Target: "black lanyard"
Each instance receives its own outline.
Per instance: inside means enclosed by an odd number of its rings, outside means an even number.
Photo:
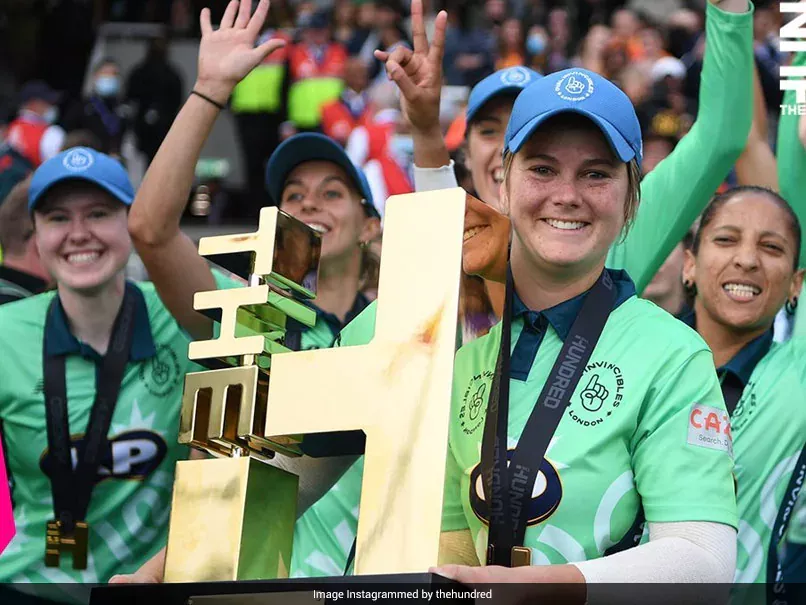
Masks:
[[[115,321],[108,349],[102,360],[100,369],[96,371],[96,394],[85,436],[78,450],[78,466],[73,470],[67,403],[66,374],[66,359],[64,355],[51,356],[47,354],[47,339],[57,310],[58,296],[49,305],[45,328],[43,367],[48,446],[53,462],[50,478],[52,489],[55,518],[60,521],[63,532],[68,535],[72,534],[76,523],[85,520],[98,469],[107,447],[107,436],[129,356],[134,327],[135,301],[134,285],[127,284],[122,304]]]
[[[513,566],[513,554],[525,552],[522,547],[528,522],[527,506],[546,451],[584,371],[616,301],[616,287],[605,269],[587,295],[528,419],[508,466],[507,437],[509,397],[511,338],[514,286],[512,275],[508,271],[500,347],[488,403],[482,447],[481,460],[485,494],[490,507],[488,553],[487,564]],[[523,563],[529,562],[528,553]]]
[[[787,605],[791,602],[787,595],[787,590],[785,585],[778,553],[778,547],[788,527],[794,507],[806,476],[806,447],[804,447],[800,454],[787,486],[784,496],[784,500],[779,510],[775,520],[768,549],[767,572],[767,604]]]

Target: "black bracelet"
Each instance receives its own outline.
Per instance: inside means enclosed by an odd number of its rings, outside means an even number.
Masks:
[[[225,106],[211,98],[195,90],[191,90],[191,94],[199,97],[208,102],[216,107],[220,110],[224,110]]]

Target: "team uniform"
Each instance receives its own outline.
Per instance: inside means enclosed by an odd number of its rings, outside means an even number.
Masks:
[[[641,181],[642,201],[633,226],[626,237],[613,245],[607,259],[606,267],[626,270],[634,279],[638,293],[644,289],[669,253],[680,240],[721,183],[744,147],[752,116],[751,94],[753,13],[736,14],[724,11],[707,2],[706,36],[708,40],[702,74],[699,112],[697,121],[671,154]],[[334,540],[335,534],[344,535],[346,526],[354,538],[357,528],[355,511],[360,499],[362,468],[360,459],[336,484],[332,489],[300,518],[295,535],[292,570],[297,575],[323,576],[332,574],[334,568],[344,568],[352,539],[344,549],[344,539]],[[375,327],[375,302],[343,331],[340,342],[344,346],[365,344],[371,341]],[[456,180],[449,177],[442,187],[456,187]]]
[[[787,504],[786,490],[806,440],[806,340],[793,339],[783,344],[773,342],[773,333],[769,331],[748,344],[724,366],[717,370],[722,381],[731,380],[738,381],[742,388],[742,395],[731,417],[736,471],[738,512],[739,516],[736,583],[767,582],[768,549],[779,510]],[[686,320],[693,325],[693,315]]]
[[[46,522],[54,517],[49,467],[42,361],[46,314],[56,292],[48,292],[0,307],[2,349],[7,352],[0,367],[0,418],[11,482],[17,533],[0,561],[0,581],[61,584],[53,597],[65,601],[75,589],[63,584],[105,582],[115,573],[133,573],[162,547],[166,541],[175,463],[187,457],[189,449],[176,443],[185,373],[204,369],[187,360],[188,339],[160,300],[152,284],[128,284],[135,297],[134,332],[124,376],[108,436],[108,447],[97,477],[87,517],[90,530],[87,570],[73,571],[68,554],[59,568],[47,568],[44,563]],[[83,437],[93,404],[101,355],[72,336],[64,311],[58,303],[49,337],[47,355],[67,355],[66,369],[69,423],[73,453]]]
[[[610,272],[618,292],[616,303],[549,446],[529,503],[529,519],[524,546],[531,548],[533,564],[557,564],[598,558],[627,534],[641,508],[648,522],[701,521],[737,525],[733,491],[730,426],[710,352],[704,342],[693,332],[650,303],[636,298],[633,284],[625,272]],[[460,500],[455,499],[456,488],[447,490],[443,522],[446,531],[470,528],[480,561],[486,560],[488,504],[484,497],[479,465],[487,402],[501,338],[500,323],[490,333],[461,349],[456,357],[450,435],[451,463],[460,474]],[[508,449],[516,447],[520,434],[585,297],[585,293],[540,313],[530,311],[516,298],[513,306]]]

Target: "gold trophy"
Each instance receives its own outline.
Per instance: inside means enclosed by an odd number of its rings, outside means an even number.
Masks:
[[[185,600],[192,595],[264,591],[253,584],[211,587],[197,583],[287,578],[296,508],[297,477],[265,463],[275,455],[300,455],[307,435],[361,430],[367,436],[355,562],[355,575],[420,574],[437,565],[456,335],[466,193],[460,188],[390,197],[387,204],[374,339],[368,345],[293,352],[282,345],[287,317],[312,326],[316,314],[298,299],[314,297],[320,245],[317,233],[275,208],[263,208],[256,233],[203,238],[198,246],[201,255],[246,252],[253,254],[248,287],[196,293],[194,307],[219,321],[218,337],[189,345],[190,359],[217,361],[222,368],[186,375],[179,440],[211,454],[214,459],[182,461],[177,466],[165,569],[165,583],[191,583],[181,593]],[[122,603],[161,598],[156,594],[166,586],[95,589],[92,603]],[[127,601],[125,591],[138,598]]]

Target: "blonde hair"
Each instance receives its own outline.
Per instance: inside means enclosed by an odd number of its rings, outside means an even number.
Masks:
[[[641,176],[641,172],[636,158],[633,158],[627,165],[628,186],[624,209],[624,225],[622,229],[622,239],[627,235],[634,222],[640,202],[641,192],[640,186]],[[504,186],[509,188],[509,177],[515,155],[508,150],[504,151],[503,163],[504,171]]]

